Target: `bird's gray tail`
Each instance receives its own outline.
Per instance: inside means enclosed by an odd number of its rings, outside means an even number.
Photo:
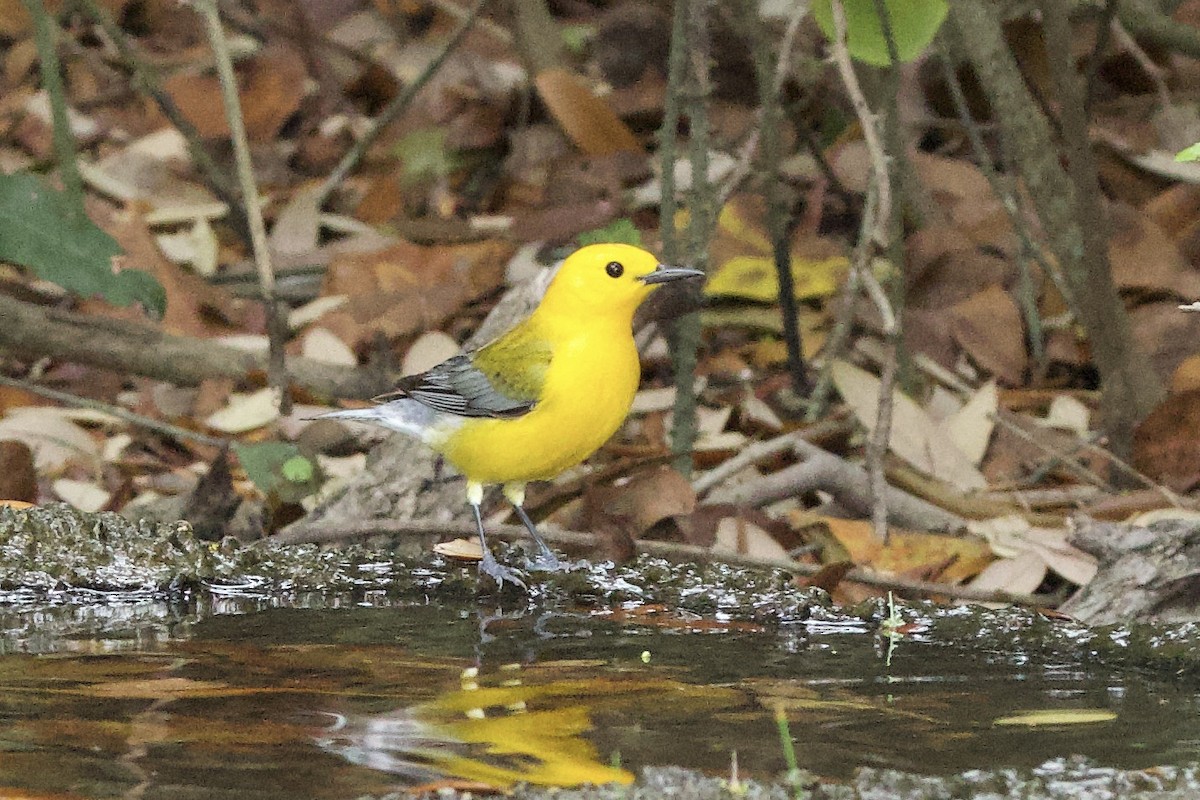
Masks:
[[[328,419],[377,425],[402,433],[427,443],[434,441],[444,433],[445,423],[444,415],[412,399],[402,398],[370,407],[335,411],[320,414],[312,419]]]

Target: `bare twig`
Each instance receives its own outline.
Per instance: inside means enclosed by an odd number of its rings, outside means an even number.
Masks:
[[[317,543],[343,541],[374,536],[474,536],[476,530],[473,522],[450,523],[428,520],[407,521],[371,521],[349,525],[332,525],[294,526],[268,539],[278,543]],[[1060,599],[1054,595],[1013,593],[1001,591],[976,590],[969,587],[921,581],[854,568],[842,580],[888,589],[924,595],[941,595],[963,601],[1008,603],[1038,607],[1051,607]],[[670,542],[640,540],[635,542],[636,551],[674,561],[703,563],[718,562],[758,568],[777,569],[797,575],[811,577],[821,572],[825,567],[786,559],[766,558],[726,552],[717,553],[703,547]],[[602,537],[590,533],[543,528],[541,534],[545,540],[558,546],[582,550],[594,550],[603,543]],[[507,541],[518,541],[529,538],[528,531],[521,525],[490,525],[488,535]]]
[[[317,206],[321,207],[342,182],[354,169],[370,147],[388,125],[407,109],[416,96],[463,40],[488,0],[477,0],[470,10],[439,52],[416,78],[383,109],[360,139],[351,147],[324,182],[317,195]]]
[[[676,195],[675,166],[678,155],[678,128],[680,120],[680,104],[685,77],[686,29],[687,4],[681,1],[675,3],[668,57],[668,86],[664,102],[663,121],[658,133],[661,182],[660,210],[659,215],[664,260],[670,264],[677,264],[680,256],[676,218],[678,199]]]
[[[287,413],[290,403],[284,349],[287,327],[283,312],[275,297],[275,279],[248,142],[232,60],[217,6],[216,0],[191,0],[204,21],[208,38],[214,54],[226,117],[230,128],[243,206],[250,225],[251,242],[263,301],[267,314],[270,351],[268,363],[268,382],[279,391],[282,412]]]
[[[1084,448],[1096,452],[1109,460],[1129,477],[1158,493],[1172,506],[1176,508],[1188,507],[1179,496],[1165,486],[1156,482],[1135,468],[1110,450],[1094,442],[1084,440],[1082,444]]]
[[[1118,20],[1112,20],[1111,29],[1114,38],[1134,59],[1145,74],[1153,83],[1158,94],[1161,108],[1168,109],[1173,105],[1164,70],[1157,65]]]
[[[876,117],[870,108],[857,78],[847,44],[847,26],[844,6],[842,0],[832,0],[832,11],[835,33],[831,43],[831,56],[859,122],[871,162],[873,172],[876,176],[888,174],[888,158],[876,122]],[[889,241],[892,202],[890,181],[885,181],[878,186],[879,193],[875,227],[871,232],[871,238],[882,248],[886,248]]]
[[[1052,464],[1060,464],[1075,476],[1100,488],[1111,491],[1112,487],[1105,479],[1073,460],[1073,452],[1064,453],[1042,442],[1008,418],[1008,412],[992,413],[988,415],[995,423],[1003,427],[1015,436],[1035,448],[1052,457]],[[1082,448],[1084,444],[1081,440],[1074,449],[1076,451]]]
[[[760,99],[759,125],[745,140],[740,147],[736,165],[718,192],[716,207],[721,208],[749,175],[759,149],[766,107]],[[790,16],[779,46],[779,54],[772,72],[769,77],[770,83],[769,95],[777,100],[781,97],[783,86],[790,69],[791,56],[800,23],[809,13],[808,7],[802,3],[797,3]],[[761,40],[764,34],[757,11],[753,6],[748,5],[742,8],[751,19],[751,24],[758,28],[754,34]],[[759,64],[760,93],[767,91],[760,86],[768,76],[761,71],[764,64]],[[766,44],[760,40],[755,44]]]
[[[1102,397],[1103,417],[1117,452],[1130,451],[1133,428],[1161,399],[1164,387],[1133,339],[1130,323],[1107,262],[1107,226],[1099,205],[1102,198],[1087,137],[1087,125],[1071,52],[1062,43],[1072,41],[1066,0],[1045,0],[1040,4],[1046,29],[1047,55],[1055,85],[1061,85],[1060,97],[1070,168],[1077,181],[1064,172],[1058,149],[1047,145],[1055,140],[1054,132],[1031,95],[1004,35],[996,5],[988,0],[958,0],[951,4],[946,28],[956,39],[956,47],[969,58],[1012,147],[1012,159],[1036,207],[1047,242],[1073,291],[1075,309],[1092,345],[1092,356],[1104,388]]]
[[[981,497],[986,500],[1001,503],[1015,502],[1027,511],[1033,511],[1060,508],[1081,508],[1086,503],[1109,495],[1100,488],[1092,485],[1070,485],[1046,489],[1016,489],[989,491]]]
[[[147,94],[184,138],[191,159],[209,188],[228,206],[235,226],[249,244],[250,238],[250,225],[246,214],[227,175],[213,160],[194,125],[187,119],[169,94],[162,90],[156,69],[146,61],[130,43],[128,37],[116,24],[108,12],[94,0],[77,0],[82,8],[103,31],[133,75],[133,84]]]
[[[979,127],[972,115],[943,37],[939,37],[939,55],[944,79],[950,91],[960,123],[964,130],[979,167],[997,197],[1021,243],[1021,256],[1018,260],[1019,270],[1019,303],[1026,326],[1027,340],[1033,362],[1041,367],[1045,357],[1041,317],[1038,309],[1037,294],[1030,272],[1028,258],[1035,258],[1045,275],[1050,276],[1069,301],[1069,292],[1059,271],[1045,259],[1040,248],[1033,241],[1029,228],[1021,214],[1015,193],[1002,182],[980,132]]]
[[[1084,99],[1086,107],[1090,110],[1098,82],[1099,69],[1103,56],[1109,45],[1114,28],[1113,23],[1116,19],[1116,13],[1120,0],[1105,0],[1104,7],[1100,13],[1095,40],[1086,62]]]
[[[502,44],[509,45],[513,43],[513,34],[505,27],[487,18],[476,18],[475,23],[480,31],[492,37]],[[430,0],[430,4],[459,20],[465,20],[469,18],[472,10],[459,5],[452,0]]]
[[[880,313],[887,349],[882,372],[876,423],[866,450],[867,461],[873,495],[872,517],[876,537],[887,540],[887,488],[884,463],[890,437],[894,388],[897,370],[899,321],[891,302],[869,268],[864,256],[853,265],[863,286]],[[878,198],[871,238],[879,249],[886,250],[893,244],[899,245],[897,224],[891,198],[891,164],[878,131],[875,116],[868,105],[855,73],[847,44],[847,25],[842,0],[832,0],[832,10],[835,32],[831,45],[832,56],[860,123],[870,158],[872,170],[872,185]],[[895,63],[896,55],[885,10],[881,9],[881,22],[888,37],[889,51]],[[866,252],[862,248],[856,256]]]
[[[1125,28],[1133,35],[1158,47],[1177,52],[1195,58],[1200,58],[1200,32],[1192,25],[1180,24],[1162,10],[1161,4],[1152,0],[1121,0],[1118,9],[1118,16]]]
[[[780,92],[782,81],[779,65],[783,56],[776,56],[769,43],[765,27],[751,10],[754,61],[759,92],[760,139],[761,143],[759,166],[767,208],[766,218],[779,290],[778,295],[788,367],[793,391],[802,398],[811,392],[813,385],[804,356],[792,267],[791,234],[795,227],[791,207],[781,171],[783,122]],[[786,53],[789,41],[782,52]]]

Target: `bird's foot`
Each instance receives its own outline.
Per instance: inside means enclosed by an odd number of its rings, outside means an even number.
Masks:
[[[499,563],[487,548],[484,548],[484,555],[478,566],[479,574],[489,576],[497,585],[498,589],[503,590],[506,580],[523,590],[528,588],[524,580],[513,570]]]
[[[569,570],[569,565],[558,558],[554,552],[547,548],[538,551],[534,556],[527,558],[527,567],[530,571],[547,572],[563,572]]]

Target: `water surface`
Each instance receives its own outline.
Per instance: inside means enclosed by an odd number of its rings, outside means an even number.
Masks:
[[[735,756],[740,775],[770,778],[786,768],[775,714],[786,716],[799,765],[829,779],[848,779],[862,765],[937,775],[1007,767],[1031,768],[1057,756],[1084,755],[1105,766],[1128,768],[1195,761],[1200,751],[1200,697],[1193,683],[1111,662],[1086,646],[1042,652],[1024,645],[1019,631],[988,629],[969,637],[923,608],[908,615],[918,621],[891,647],[875,622],[832,611],[784,622],[757,622],[718,614],[700,615],[643,602],[591,607],[533,606],[505,613],[479,602],[420,600],[212,597],[167,603],[153,597],[49,597],[9,595],[0,612],[0,791],[86,797],[349,798],[420,786],[529,783],[551,785],[628,780],[644,765],[676,765],[726,775]]]

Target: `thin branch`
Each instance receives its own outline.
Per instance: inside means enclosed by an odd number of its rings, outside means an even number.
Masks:
[[[1035,259],[1045,275],[1053,277],[1060,289],[1065,289],[1065,284],[1058,270],[1053,268],[1044,257],[1041,250],[1033,241],[1028,226],[1021,215],[1015,195],[1001,180],[978,126],[972,115],[962,86],[959,80],[943,37],[938,37],[938,59],[942,67],[943,79],[949,90],[958,116],[978,165],[1001,204],[1021,244],[1021,257],[1018,261],[1019,270],[1019,303],[1026,326],[1027,340],[1034,363],[1041,366],[1045,359],[1042,325],[1035,289],[1029,267],[1028,258]]]
[[[127,36],[116,24],[107,11],[94,0],[76,0],[80,7],[103,31],[128,69],[132,71],[134,85],[149,96],[168,120],[184,138],[190,158],[207,185],[227,206],[235,227],[246,242],[250,243],[250,224],[233,186],[225,172],[213,160],[196,129],[178,107],[171,96],[162,90],[157,72],[130,43]]]
[[[843,354],[852,331],[859,292],[862,284],[862,275],[868,270],[872,249],[870,233],[876,226],[878,203],[878,193],[873,183],[868,187],[861,220],[858,238],[851,260],[851,266],[837,302],[833,328],[825,344],[822,368],[818,376],[817,383],[809,399],[809,404],[805,417],[807,421],[814,421],[824,414],[832,388],[831,366]]]
[[[1086,62],[1084,99],[1086,106],[1090,112],[1098,83],[1099,68],[1104,54],[1110,44],[1116,18],[1117,7],[1121,0],[1106,0],[1100,15],[1095,41]]]
[[[512,45],[514,38],[512,32],[503,26],[487,18],[479,18],[474,22],[480,31],[492,37],[501,44]],[[430,0],[431,5],[461,21],[469,18],[472,12],[450,0]]]
[[[711,93],[709,15],[707,0],[686,0],[688,8],[685,22],[686,34],[686,110],[690,128],[688,146],[691,180],[688,202],[688,265],[703,271],[707,269],[709,241],[716,216],[715,191],[708,174],[710,135],[707,103]],[[671,450],[675,456],[675,468],[686,476],[692,468],[692,451],[696,436],[696,401],[694,381],[701,335],[700,316],[696,311],[677,318],[670,328],[670,344],[676,391],[671,432]],[[689,286],[682,290],[693,293],[699,306],[699,286]]]
[[[204,20],[207,34],[214,54],[226,117],[230,128],[243,204],[249,222],[252,248],[263,302],[266,307],[270,350],[268,372],[269,384],[280,391],[281,412],[287,413],[290,405],[284,348],[286,340],[287,326],[283,311],[275,296],[275,279],[258,190],[255,179],[232,59],[221,21],[216,0],[192,0]]]
[[[673,15],[668,63],[668,86],[664,102],[663,121],[658,134],[661,189],[659,218],[664,260],[669,264],[676,264],[680,257],[676,219],[678,200],[676,196],[675,165],[677,158],[678,128],[680,120],[680,103],[685,76],[686,26],[687,7],[684,0],[676,0]]]
[[[439,52],[416,78],[384,108],[361,138],[351,147],[324,182],[317,195],[317,206],[322,207],[330,196],[356,167],[367,151],[385,129],[409,107],[416,96],[463,40],[488,0],[476,0],[474,5]]]
[[[783,499],[794,498],[811,491],[822,491],[831,495],[845,509],[854,515],[867,516],[874,509],[872,479],[865,469],[802,439],[796,439],[793,446],[798,463],[777,472],[744,483],[715,489],[706,499],[707,503],[731,503],[756,507],[762,507]],[[966,524],[963,516],[926,501],[892,485],[885,485],[888,515],[892,523],[901,527],[924,530],[955,531],[962,529]]]
[[[1162,109],[1169,109],[1173,105],[1164,70],[1158,66],[1132,36],[1125,29],[1119,21],[1112,19],[1110,26],[1113,36],[1120,46],[1127,50],[1154,85],[1159,97],[1159,102]]]
[[[888,174],[888,158],[876,122],[876,118],[869,106],[855,72],[847,43],[847,26],[844,6],[842,0],[832,0],[832,11],[835,33],[831,42],[832,60],[841,78],[861,127],[875,176]],[[879,185],[878,209],[876,213],[876,224],[870,237],[882,248],[886,248],[889,240],[892,203],[890,180]]]
[[[767,225],[779,290],[778,294],[788,366],[793,391],[800,397],[808,396],[814,386],[804,356],[792,267],[791,235],[795,227],[780,166],[782,159],[782,113],[780,97],[783,77],[780,67],[791,43],[786,40],[780,56],[776,57],[768,43],[765,27],[752,10],[753,53],[759,90],[761,155],[759,164],[767,207]],[[797,26],[789,25],[789,31],[794,35]]]
[[[887,486],[884,461],[890,438],[894,389],[898,364],[899,319],[887,294],[879,284],[869,267],[866,248],[861,248],[854,266],[860,281],[880,313],[885,341],[887,346],[880,383],[876,423],[866,449],[866,457],[873,497],[872,518],[876,537],[885,542],[888,536]],[[859,120],[870,157],[874,189],[878,198],[872,239],[880,250],[892,249],[893,259],[900,250],[899,220],[891,200],[891,161],[887,155],[876,125],[876,117],[871,110],[859,85],[847,44],[847,25],[842,0],[832,0],[832,9],[835,32],[832,43],[832,56]],[[890,26],[886,10],[880,1],[876,7],[887,39],[894,70],[898,59],[894,42],[890,37]],[[898,293],[903,291],[903,281],[898,281]],[[891,125],[897,125],[898,121],[893,119]]]

